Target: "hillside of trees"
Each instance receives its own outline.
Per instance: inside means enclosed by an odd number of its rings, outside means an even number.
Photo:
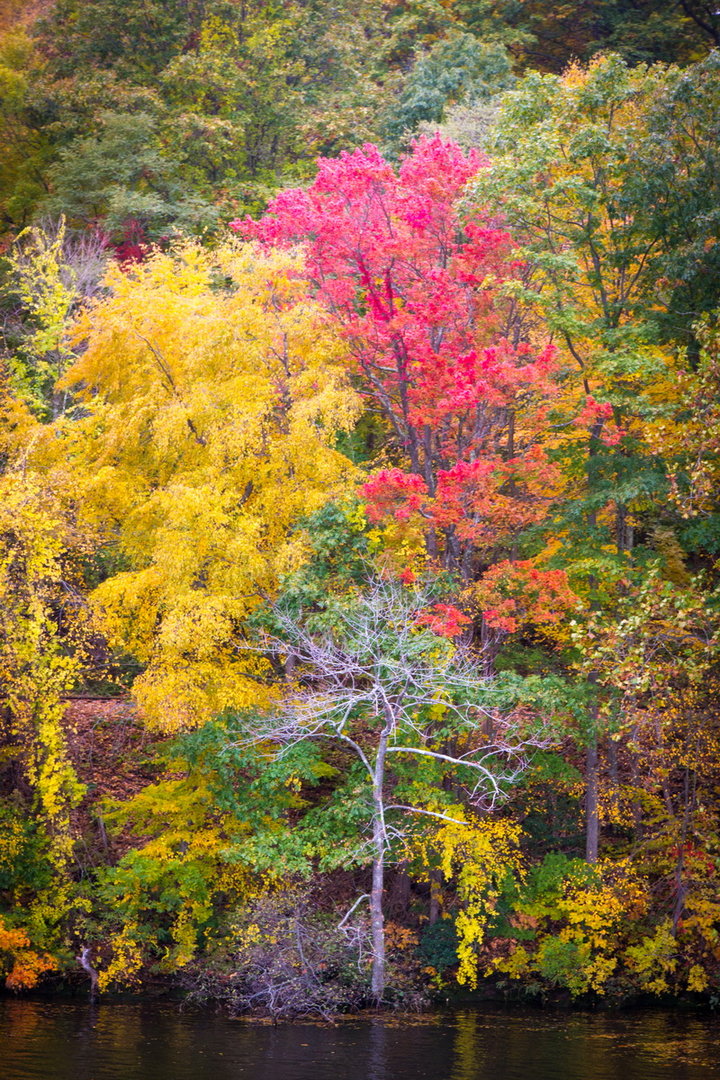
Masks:
[[[383,1004],[411,1010],[464,993],[577,1002],[720,999],[720,14],[708,0],[576,0],[355,0],[0,0],[0,974],[8,991],[167,992],[271,1017],[324,1016]]]

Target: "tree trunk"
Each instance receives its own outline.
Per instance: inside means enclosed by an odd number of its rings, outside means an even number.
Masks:
[[[435,924],[440,917],[441,911],[441,888],[442,876],[440,870],[432,870],[430,873],[430,892],[429,923],[431,925]]]
[[[385,843],[382,818],[376,815],[373,827],[373,841],[375,849],[372,871],[372,883],[370,904],[372,937],[372,969],[371,992],[376,1002],[380,1002],[383,998],[385,986],[385,954],[383,900]]]
[[[599,838],[598,770],[598,752],[597,735],[593,734],[588,742],[586,758],[586,858],[589,863],[595,864],[598,858]]]
[[[97,998],[98,988],[98,973],[91,963],[91,949],[88,947],[83,947],[77,958],[80,965],[90,977],[90,1000],[93,1004]]]
[[[388,741],[391,726],[389,716],[386,728],[381,734],[375,764],[373,788],[374,815],[373,820],[373,840],[374,856],[372,868],[372,882],[370,902],[372,945],[372,969],[371,990],[374,1000],[378,1003],[382,1000],[385,988],[385,950],[383,901],[386,840],[384,820],[383,788],[384,780],[384,767]]]
[[[407,871],[407,860],[398,863],[393,874],[386,904],[386,908],[395,918],[406,919],[409,910],[411,894],[411,878]]]

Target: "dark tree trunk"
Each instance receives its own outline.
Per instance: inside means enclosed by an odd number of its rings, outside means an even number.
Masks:
[[[593,734],[588,743],[586,755],[586,798],[585,802],[586,822],[586,858],[589,863],[595,864],[598,858],[599,840],[598,763],[599,762],[597,736]]]
[[[437,922],[440,916],[441,910],[441,886],[442,876],[440,870],[432,870],[430,874],[430,895],[429,918],[429,924],[431,925]]]

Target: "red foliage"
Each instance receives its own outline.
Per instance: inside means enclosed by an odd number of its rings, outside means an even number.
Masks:
[[[431,609],[421,613],[416,621],[418,625],[428,627],[437,635],[449,638],[458,637],[472,621],[470,617],[453,605],[442,603],[435,603]]]
[[[318,176],[309,188],[280,192],[261,221],[233,221],[235,230],[268,244],[304,244],[307,279],[312,292],[338,322],[352,357],[358,382],[371,407],[389,422],[400,467],[382,470],[368,482],[364,491],[372,521],[388,516],[423,523],[430,553],[468,575],[475,547],[495,549],[544,513],[554,474],[536,443],[545,398],[553,393],[554,351],[549,347],[535,354],[527,344],[512,344],[508,310],[498,296],[498,285],[518,274],[518,266],[509,259],[509,235],[494,222],[478,218],[462,222],[456,207],[468,181],[486,164],[483,158],[437,136],[419,139],[396,172],[372,144],[318,164]]]
[[[132,218],[127,221],[123,227],[123,235],[121,241],[110,244],[114,249],[116,258],[121,265],[129,265],[144,262],[147,257],[150,247],[145,229],[142,223],[136,219]]]
[[[606,445],[613,446],[618,444],[625,433],[613,420],[614,412],[612,405],[608,402],[598,402],[592,396],[588,395],[584,406],[574,421],[577,426],[586,426],[590,428],[592,433]]]
[[[516,562],[504,561],[498,563],[489,570],[475,589],[475,597],[484,608],[483,615],[488,625],[494,629],[512,633],[528,623],[540,626],[556,625],[578,606],[578,598],[569,586],[566,573],[562,570],[541,570],[530,560]]]

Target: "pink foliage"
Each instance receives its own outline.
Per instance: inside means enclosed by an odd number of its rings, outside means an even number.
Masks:
[[[280,192],[261,221],[241,220],[231,224],[240,234],[269,245],[303,245],[308,286],[341,327],[357,382],[371,409],[382,414],[393,432],[396,453],[406,466],[379,471],[364,487],[369,517],[376,522],[387,516],[418,521],[427,532],[429,549],[451,566],[467,565],[467,552],[477,544],[493,547],[540,517],[548,501],[541,492],[552,484],[552,471],[536,442],[546,398],[552,396],[555,355],[551,346],[537,351],[514,341],[507,307],[498,295],[498,287],[522,270],[510,257],[509,234],[496,222],[477,217],[463,222],[457,207],[468,183],[487,163],[478,153],[465,154],[456,144],[437,136],[419,139],[396,171],[372,144],[319,162],[317,176],[309,188]]]

